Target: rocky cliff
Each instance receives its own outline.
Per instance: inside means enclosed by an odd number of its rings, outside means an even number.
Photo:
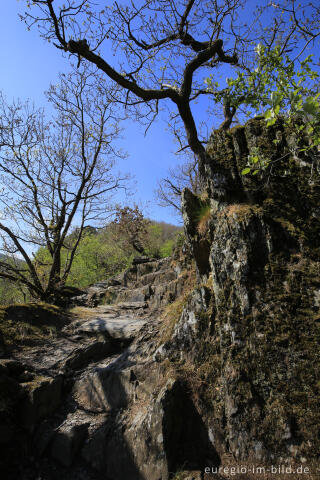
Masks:
[[[6,453],[2,467],[7,479],[33,479],[176,480],[220,478],[256,478],[252,466],[267,468],[273,465],[307,468],[308,475],[291,474],[288,478],[316,478],[320,447],[319,362],[320,316],[319,207],[320,187],[317,156],[299,152],[307,139],[298,139],[280,123],[266,130],[264,120],[258,118],[228,132],[213,132],[208,147],[208,162],[200,166],[205,191],[200,198],[185,190],[183,194],[184,221],[187,243],[176,257],[159,261],[137,260],[134,266],[119,277],[93,286],[73,300],[79,305],[59,333],[40,346],[5,350],[1,361],[2,403],[2,451]],[[240,176],[250,153],[272,162],[268,175],[249,177]],[[231,474],[222,466],[250,465],[251,470]],[[264,478],[274,478],[269,468]],[[15,466],[20,457],[21,470]]]
[[[228,132],[214,132],[208,146],[210,160],[202,169],[210,212],[205,231],[197,229],[197,212],[202,201],[185,190],[183,198],[184,214],[187,237],[197,263],[198,278],[203,284],[194,294],[177,324],[173,344],[179,345],[186,324],[195,316],[193,337],[188,339],[193,346],[191,353],[192,362],[202,381],[201,410],[215,447],[220,455],[227,451],[237,459],[261,462],[313,462],[319,465],[319,411],[319,327],[320,264],[319,259],[319,196],[320,192],[318,151],[308,156],[300,151],[307,139],[299,139],[279,121],[273,128],[266,128],[264,119],[257,118]],[[263,178],[240,176],[250,153],[272,162],[271,167]],[[174,358],[176,347],[169,350]],[[191,357],[184,350],[181,357]],[[193,306],[195,298],[198,312]]]

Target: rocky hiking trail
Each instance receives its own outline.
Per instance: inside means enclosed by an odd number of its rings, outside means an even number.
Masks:
[[[8,479],[78,479],[130,480],[148,478],[163,478],[160,472],[147,476],[141,474],[123,433],[130,424],[132,434],[137,437],[144,421],[143,405],[155,389],[159,380],[155,368],[154,354],[159,346],[154,340],[159,332],[159,321],[161,308],[181,294],[184,278],[180,267],[172,268],[172,258],[155,261],[142,257],[136,260],[132,268],[116,278],[89,287],[86,292],[72,300],[77,306],[73,311],[73,319],[61,331],[59,335],[38,346],[14,352],[10,359],[1,360],[1,369],[17,383],[17,397],[22,396],[17,409],[23,431],[18,439],[27,451],[27,461],[21,463],[18,474],[16,466],[6,474]],[[146,444],[140,450],[140,456],[147,456],[145,450],[150,447]],[[14,457],[14,446],[9,453]],[[11,433],[9,421],[6,429]]]
[[[259,117],[227,132],[218,129],[211,136],[206,150],[212,160],[199,167],[211,211],[205,230],[198,229],[203,200],[185,188],[182,196],[185,242],[173,257],[157,261],[141,257],[123,274],[91,286],[84,292],[69,291],[74,308],[66,319],[60,319],[52,304],[1,307],[0,354],[0,479],[10,480],[210,480],[204,472],[225,465],[286,465],[310,467],[310,475],[290,474],[281,476],[281,480],[318,479],[320,442],[319,374],[320,356],[319,276],[320,228],[319,215],[320,181],[314,174],[314,158],[308,154],[300,160],[292,151],[292,147],[301,143],[281,121],[269,129],[264,119]],[[258,147],[265,158],[285,160],[276,164],[268,182],[264,186],[257,177],[240,176],[249,154],[254,156]],[[250,472],[233,475],[230,471],[217,474],[213,470],[211,479],[257,480]],[[293,175],[283,176],[289,159]],[[24,328],[30,344],[23,342]],[[272,473],[264,476],[265,480],[274,480]]]

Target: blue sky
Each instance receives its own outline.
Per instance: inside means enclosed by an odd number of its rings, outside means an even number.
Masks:
[[[25,1],[11,0],[6,0],[4,13],[0,19],[0,38],[2,47],[0,51],[0,63],[2,70],[0,88],[10,101],[14,97],[24,100],[29,99],[33,100],[37,106],[46,106],[44,91],[48,88],[50,83],[57,83],[59,72],[67,72],[69,67],[69,60],[63,57],[61,52],[41,39],[35,27],[28,32],[25,25],[18,17],[18,12],[22,13],[25,7]],[[142,126],[132,121],[126,121],[122,140],[120,145],[130,156],[119,165],[121,170],[135,175],[136,183],[136,194],[129,202],[136,202],[140,205],[149,205],[145,210],[145,214],[154,219],[170,222],[177,223],[176,217],[170,210],[157,206],[154,196],[154,191],[160,178],[166,175],[168,168],[173,166],[179,161],[173,152],[179,147],[173,141],[173,137],[166,129],[166,124],[160,115],[158,120],[151,126],[146,137]],[[212,127],[212,118],[207,120],[205,104],[203,100],[195,109],[194,113],[196,120],[205,118],[209,134]],[[230,76],[227,66],[221,72],[223,77]],[[253,7],[257,4],[252,0],[248,0],[247,5]],[[305,56],[311,52],[306,50]],[[315,57],[318,61],[318,53]]]
[[[23,2],[15,0],[7,0],[4,12],[0,19],[0,39],[2,47],[0,51],[0,63],[2,71],[0,83],[0,88],[9,101],[18,97],[22,100],[30,99],[34,101],[37,106],[47,106],[44,91],[48,89],[50,83],[56,83],[58,79],[58,72],[68,72],[69,62],[61,56],[61,52],[57,50],[40,38],[36,29],[28,30],[18,17],[18,13],[24,10]],[[135,175],[136,183],[136,194],[130,201],[135,201],[139,204],[146,205],[145,212],[151,218],[177,224],[177,220],[170,210],[157,206],[154,196],[154,190],[157,186],[157,182],[177,160],[173,153],[176,147],[169,132],[165,131],[166,123],[160,119],[150,128],[146,137],[144,135],[144,128],[132,121],[126,121],[121,147],[129,153],[129,157],[118,165],[124,171]]]

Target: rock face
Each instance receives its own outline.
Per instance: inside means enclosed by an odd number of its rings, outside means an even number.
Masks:
[[[244,475],[205,475],[206,468],[215,471],[228,462],[232,465],[306,465],[312,473],[303,477],[314,480],[319,466],[320,437],[319,372],[320,308],[319,215],[320,185],[315,157],[297,155],[297,139],[279,123],[267,130],[263,120],[258,118],[228,132],[215,131],[208,146],[208,162],[200,168],[207,193],[200,199],[187,190],[182,193],[186,242],[182,256],[158,261],[146,258],[135,259],[134,265],[122,275],[90,287],[71,301],[81,306],[81,315],[63,329],[62,336],[40,347],[14,353],[12,358],[0,361],[0,385],[3,391],[0,413],[3,451],[8,452],[0,469],[7,479],[79,480],[164,480],[243,479]],[[266,179],[240,176],[249,154],[257,152],[275,163]],[[204,205],[211,209],[199,228],[199,213]],[[193,262],[186,262],[186,252],[192,252]],[[13,466],[19,457],[21,470]]]
[[[280,122],[267,130],[263,119],[256,119],[228,132],[214,132],[208,147],[210,161],[202,167],[206,173],[207,197],[211,207],[211,215],[206,231],[199,233],[194,222],[198,199],[188,191],[184,191],[183,200],[186,233],[197,264],[198,278],[205,286],[195,291],[176,326],[171,345],[166,345],[166,355],[176,359],[177,346],[183,345],[180,357],[191,361],[200,378],[208,383],[201,397],[209,403],[201,409],[213,433],[215,447],[221,454],[227,450],[236,458],[243,460],[251,458],[257,461],[319,462],[319,370],[319,306],[317,299],[320,278],[319,245],[320,232],[319,211],[320,178],[313,170],[318,157],[298,155],[297,142]],[[240,177],[239,173],[244,168],[248,154],[256,152],[262,157],[274,161],[273,170],[263,179]],[[230,173],[225,178],[226,194],[219,201],[214,193],[217,164]],[[198,252],[205,243],[201,256]]]

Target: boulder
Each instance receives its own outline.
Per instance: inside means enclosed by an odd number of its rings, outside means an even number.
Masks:
[[[6,359],[0,359],[0,374],[3,373],[7,374],[16,378],[24,371],[26,367],[20,361],[10,358]]]
[[[158,271],[149,273],[142,276],[140,278],[137,283],[139,286],[154,285],[166,284],[177,278],[177,273],[173,270],[160,270]]]
[[[134,257],[132,264],[135,265],[146,263],[153,261],[155,260],[151,258],[146,256],[141,256],[139,257]]]
[[[89,436],[84,445],[81,452],[82,456],[88,464],[96,470],[101,472],[105,471],[107,446],[107,437],[113,433],[114,421],[113,417],[109,417],[107,421]]]
[[[73,425],[71,422],[71,424],[65,423],[58,429],[54,437],[51,449],[51,453],[52,457],[56,460],[62,465],[66,467],[70,467],[73,461],[76,454],[83,443],[88,433],[88,423],[78,424]]]
[[[33,381],[21,384],[26,394],[26,399],[22,402],[20,410],[20,416],[22,425],[28,430],[32,432],[36,424],[54,412],[60,404],[61,400],[63,380],[63,376],[59,375],[53,378],[42,376],[35,377]]]
[[[20,384],[15,379],[0,372],[0,444],[7,444],[12,441],[18,424],[16,415],[16,411],[20,402],[24,396],[24,392]],[[2,372],[4,371],[4,366],[2,364]],[[7,369],[7,373],[9,373],[9,369]]]
[[[198,480],[200,471],[206,466],[216,466],[220,464],[220,459],[210,442],[207,430],[194,405],[183,386],[178,380],[170,379],[155,398],[151,398],[147,404],[143,403],[128,416],[125,412],[116,416],[89,440],[82,452],[87,461],[107,477],[114,478],[118,480],[139,480],[143,479],[154,480],[173,478],[173,474],[185,470],[187,477],[192,473],[198,472],[195,478]]]
[[[78,331],[81,332],[93,334],[102,333],[113,339],[124,340],[129,340],[134,338],[142,327],[146,324],[146,320],[141,320],[133,317],[129,315],[125,316],[113,317],[106,317],[102,315],[102,316],[84,323],[79,327],[78,326]]]
[[[132,394],[135,383],[135,377],[131,369],[119,370],[111,365],[103,368],[97,368],[93,371],[84,375],[75,382],[73,389],[73,396],[79,407],[87,411],[99,413],[127,407]]]
[[[95,341],[91,344],[86,346],[77,348],[62,362],[64,370],[77,370],[87,365],[92,361],[96,361],[100,359],[113,352],[114,348],[110,341],[106,340],[107,341]]]

